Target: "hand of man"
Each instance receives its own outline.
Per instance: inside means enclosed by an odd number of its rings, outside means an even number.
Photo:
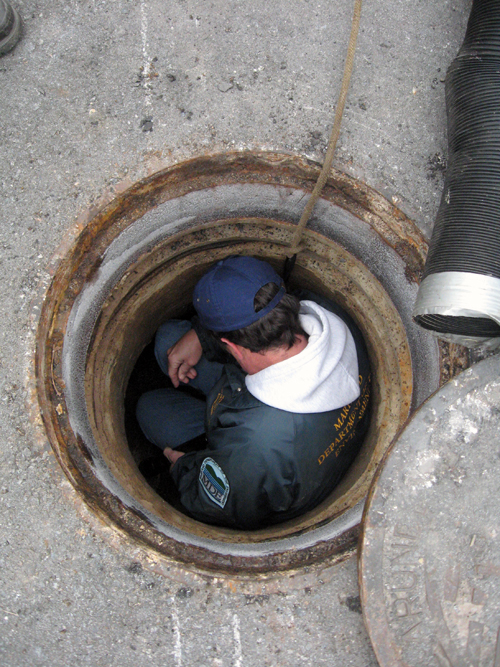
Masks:
[[[194,367],[199,361],[202,355],[202,348],[198,336],[195,331],[192,329],[179,339],[175,345],[168,349],[167,353],[168,357],[168,374],[175,388],[177,388],[181,382],[188,383],[190,379],[193,379],[198,375]]]
[[[171,471],[174,465],[180,457],[181,457],[185,454],[183,452],[179,452],[169,447],[166,447],[163,451],[164,454],[166,458],[170,461],[171,465],[170,464],[170,469]]]

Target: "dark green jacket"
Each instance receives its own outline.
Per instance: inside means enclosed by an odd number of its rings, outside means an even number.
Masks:
[[[221,378],[207,398],[206,422],[208,447],[203,451],[186,454],[178,460],[171,472],[179,491],[182,503],[190,515],[203,522],[247,530],[257,529],[292,518],[312,509],[328,495],[339,482],[359,450],[369,422],[370,372],[364,341],[351,319],[338,307],[328,303],[327,307],[344,319],[354,337],[358,356],[361,395],[357,400],[344,408],[322,413],[298,414],[284,411],[266,405],[251,395],[245,386],[245,374],[236,364],[226,364]]]

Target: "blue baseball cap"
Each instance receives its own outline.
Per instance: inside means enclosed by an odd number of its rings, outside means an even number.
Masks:
[[[281,300],[285,293],[285,287],[282,279],[268,263],[248,256],[231,256],[215,264],[200,280],[195,287],[193,298],[193,303],[202,324],[205,328],[218,332],[227,332],[246,327],[260,319],[271,311]],[[258,291],[267,283],[275,283],[280,289],[273,299],[262,309],[255,313],[254,299]]]

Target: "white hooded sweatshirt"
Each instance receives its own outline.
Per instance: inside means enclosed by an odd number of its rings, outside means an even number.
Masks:
[[[309,336],[307,347],[298,354],[252,375],[247,375],[245,380],[247,388],[254,397],[272,407],[295,413],[315,413],[333,410],[347,405],[359,397],[358,364],[354,340],[346,324],[337,316],[312,301],[301,301],[299,315],[302,328]]]

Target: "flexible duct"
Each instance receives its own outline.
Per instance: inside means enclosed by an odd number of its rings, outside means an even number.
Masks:
[[[423,276],[413,313],[418,324],[446,338],[471,346],[493,339],[490,343],[500,344],[500,0],[474,0],[463,45],[448,70],[446,78],[446,102],[448,118],[448,164],[443,193],[434,228]]]

